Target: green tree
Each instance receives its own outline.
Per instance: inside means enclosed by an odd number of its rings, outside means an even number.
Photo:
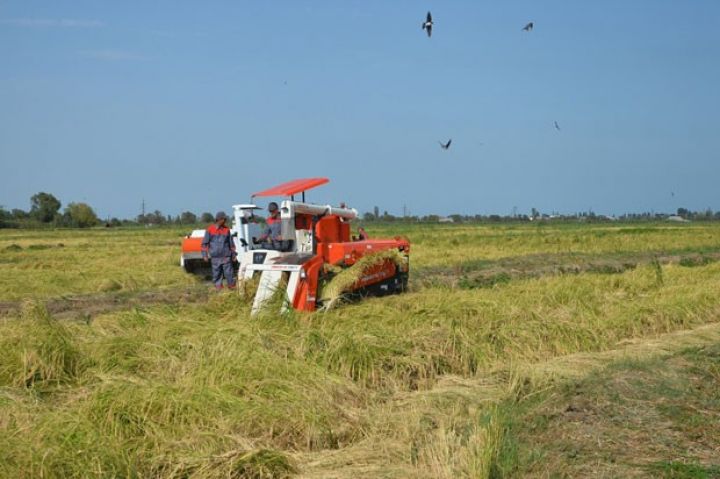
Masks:
[[[166,218],[164,214],[159,210],[155,210],[154,212],[147,215],[149,219],[149,224],[161,225],[166,223]]]
[[[43,192],[39,192],[31,197],[31,206],[30,215],[39,221],[46,223],[53,221],[61,206],[61,204],[59,200],[51,194]]]
[[[88,204],[80,202],[82,203],[71,203],[66,207],[64,216],[68,217],[72,226],[81,228],[94,226],[98,224],[99,220],[93,209]]]
[[[145,215],[138,215],[137,220],[138,224],[149,225],[160,225],[166,223],[166,218],[164,214],[158,210],[153,211],[155,212],[146,213]]]
[[[11,210],[11,214],[14,220],[15,219],[25,219],[28,217],[28,213],[21,209],[15,208]]]
[[[187,211],[181,213],[180,218],[180,223],[185,225],[189,225],[197,223],[197,217],[194,213]]]
[[[201,222],[204,223],[210,223],[214,222],[214,217],[211,213],[207,212],[201,214]]]
[[[7,211],[2,207],[0,205],[0,228],[2,228],[6,226],[8,221],[12,218],[11,213]]]

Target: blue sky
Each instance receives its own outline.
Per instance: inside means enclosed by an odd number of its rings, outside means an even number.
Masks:
[[[398,215],[405,204],[413,214],[492,213],[528,212],[533,206],[542,211],[620,213],[631,211],[674,211],[677,207],[719,209],[720,147],[720,3],[714,0],[506,1],[256,1],[198,2],[166,1],[0,1],[0,206],[29,208],[29,197],[40,190],[54,193],[62,202],[87,201],[103,216],[129,217],[138,214],[143,197],[149,209],[168,213],[214,211],[248,199],[250,193],[299,176],[329,176],[332,182],[309,196],[313,200],[336,203],[343,201],[365,212],[375,205]],[[437,23],[430,40],[419,27],[428,9]],[[453,138],[450,150],[442,151],[437,141]],[[530,20],[536,25],[530,34],[520,30]]]

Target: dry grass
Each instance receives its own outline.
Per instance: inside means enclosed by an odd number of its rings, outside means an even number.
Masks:
[[[513,424],[526,403],[545,396],[570,377],[581,380],[616,356],[608,352],[624,344],[646,357],[666,348],[648,340],[663,334],[693,329],[719,321],[720,263],[688,265],[648,265],[614,274],[589,273],[517,279],[476,290],[433,285],[399,296],[369,299],[321,314],[265,314],[250,319],[250,301],[234,294],[212,295],[205,301],[114,310],[79,321],[58,321],[36,300],[52,296],[64,286],[48,285],[37,276],[23,280],[24,295],[14,283],[4,298],[34,299],[23,311],[0,321],[0,477],[281,477],[294,474],[308,477],[494,477],[512,470],[506,449],[515,440]],[[55,249],[29,250],[25,245],[39,238],[0,237],[3,242],[23,244],[0,268],[25,268],[27,263],[47,265],[55,277],[73,284],[66,293],[93,292],[107,279],[127,288],[121,278],[134,277],[141,288],[173,288],[196,281],[185,277],[174,263],[178,249],[166,230],[118,233],[121,241],[138,241],[138,257],[157,273],[140,270],[127,257],[102,267],[107,232],[63,232],[47,242],[87,241],[92,244],[86,276],[74,284],[75,256],[42,257]],[[542,244],[577,244],[566,235],[583,237],[578,246],[600,251],[614,243],[625,248],[708,248],[717,237],[714,225],[692,230],[650,227],[646,234],[613,227],[559,228],[551,234],[552,243],[517,240],[539,234],[531,228],[512,229],[479,227],[475,230],[462,227],[437,229],[446,239],[463,238],[455,249],[466,252],[465,261],[542,250]],[[419,236],[434,232],[409,229],[413,249],[412,270],[432,267],[434,245]],[[512,239],[502,253],[502,234]],[[154,263],[156,251],[169,261]],[[619,241],[624,235],[632,239],[632,245]],[[462,261],[451,252],[447,261]]]
[[[44,230],[22,230],[18,231],[0,230],[0,301],[58,297],[74,294],[119,291],[133,292],[138,290],[183,287],[193,284],[197,281],[178,268],[182,235],[188,232],[178,229],[147,229]]]

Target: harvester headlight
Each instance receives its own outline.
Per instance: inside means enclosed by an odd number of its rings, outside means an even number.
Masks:
[[[299,276],[301,279],[305,279],[307,278],[307,274],[305,270],[304,269],[300,269]]]

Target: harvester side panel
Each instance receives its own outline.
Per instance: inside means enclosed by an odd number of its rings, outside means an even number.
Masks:
[[[327,249],[325,255],[325,259],[328,263],[336,265],[343,263],[348,266],[354,264],[358,259],[367,254],[393,249],[397,249],[405,252],[409,252],[409,244],[406,240],[398,239],[392,240],[367,240],[350,242],[334,243],[327,245]]]
[[[314,311],[316,308],[317,292],[320,270],[323,265],[323,260],[321,256],[316,256],[303,264],[304,274],[299,279],[292,302],[293,308],[302,311]]]

